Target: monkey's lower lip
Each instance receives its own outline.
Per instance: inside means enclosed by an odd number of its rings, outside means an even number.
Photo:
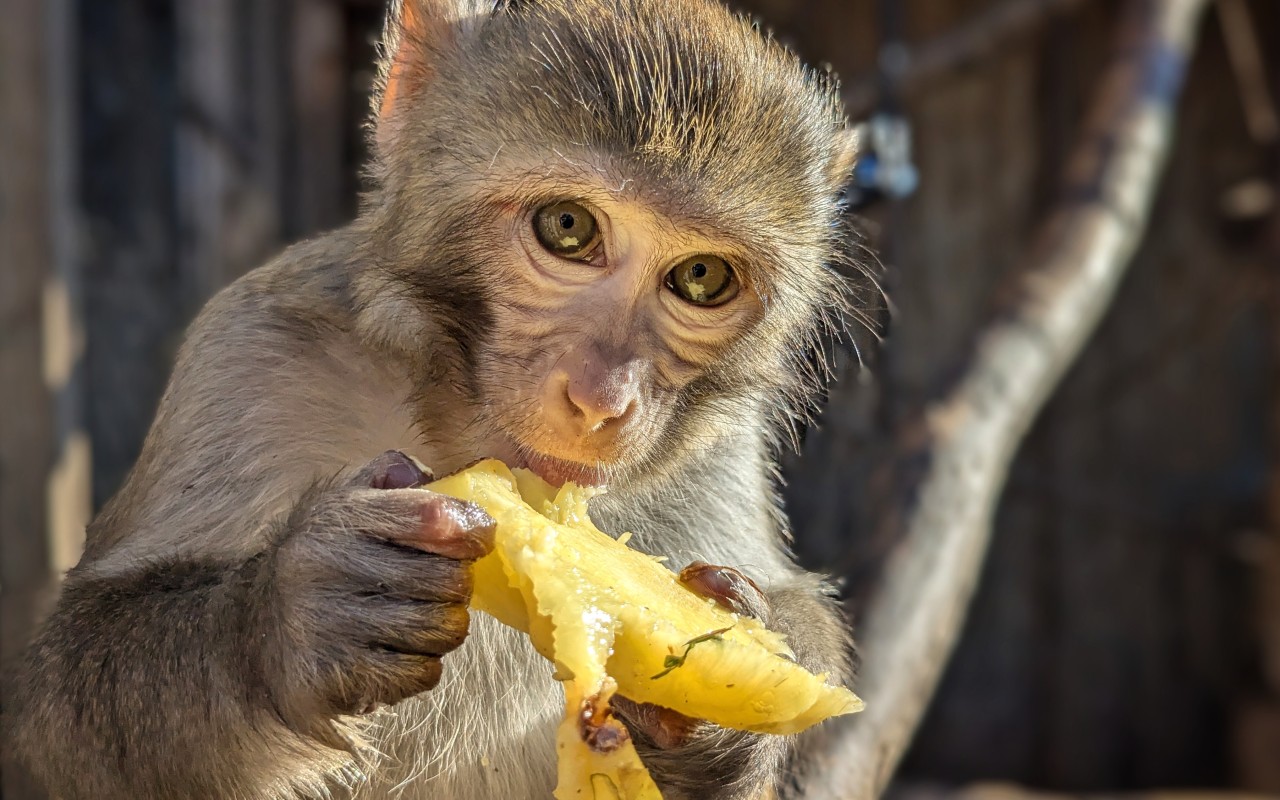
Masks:
[[[600,487],[606,483],[605,471],[601,467],[557,458],[538,453],[519,456],[511,461],[511,465],[529,469],[551,484],[559,487],[569,482],[584,486]]]

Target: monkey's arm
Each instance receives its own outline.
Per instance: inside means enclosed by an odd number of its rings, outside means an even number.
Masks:
[[[802,770],[797,761],[805,735],[789,737],[756,734],[725,729],[651,706],[639,706],[623,701],[619,709],[634,733],[637,749],[667,797],[673,800],[746,800],[760,797],[765,788],[774,788],[783,798],[791,796],[786,780]],[[828,672],[833,680],[844,683],[849,679],[850,639],[838,608],[827,596],[818,581],[810,576],[799,576],[793,584],[763,594],[749,586],[725,585],[719,568],[703,566],[703,573],[694,579],[700,593],[729,599],[734,610],[761,618],[771,628],[787,635],[798,661],[813,672]]]
[[[272,706],[262,672],[266,666],[253,640],[258,624],[250,618],[266,601],[262,557],[237,565],[186,559],[146,565],[110,578],[73,573],[66,582],[59,605],[28,652],[17,679],[11,741],[39,780],[59,797],[116,799],[157,797],[285,797],[292,786],[323,785],[328,773],[342,764],[346,755],[325,748],[288,727]]]
[[[85,556],[66,581],[60,602],[18,668],[9,723],[16,753],[59,798],[278,798],[309,794],[349,775],[355,738],[350,716],[431,688],[440,677],[440,655],[457,646],[466,634],[469,581],[466,562],[484,552],[484,522],[459,517],[456,501],[409,488],[425,477],[404,456],[379,458],[354,475],[341,472],[412,436],[395,418],[399,397],[343,329],[312,324],[319,315],[341,323],[342,317],[300,278],[269,269],[249,276],[219,296],[192,327],[138,463],[124,486],[90,527]],[[300,298],[288,309],[282,297]]]
[[[349,778],[360,744],[354,716],[432,688],[441,676],[440,656],[460,645],[467,632],[468,563],[492,547],[492,521],[450,498],[404,487],[424,482],[405,457],[387,453],[346,483],[308,491],[260,552],[240,563],[222,563],[190,557],[149,562],[105,577],[83,570],[69,578],[57,609],[29,651],[20,678],[14,740],[37,775],[59,798],[272,798],[321,795],[334,782]]]
[[[807,576],[790,586],[779,588],[768,595],[774,618],[774,629],[786,635],[800,663],[813,672],[827,672],[832,682],[853,687],[856,659],[856,654],[847,616],[832,587],[818,581],[815,576]],[[805,755],[813,750],[806,744],[822,736],[819,727],[785,739],[786,750],[782,773],[778,780],[777,791],[780,798],[798,798],[803,796],[803,777],[806,771]]]
[[[785,635],[799,662],[812,672],[826,672],[834,683],[851,684],[853,644],[846,619],[829,586],[817,576],[799,569],[786,554],[767,473],[753,447],[740,442],[717,449],[650,493],[597,504],[605,530],[634,530],[642,548],[683,561],[706,562],[735,569],[723,570],[692,564],[680,574],[686,585],[737,612],[760,618],[768,627]],[[785,797],[786,781],[797,773],[806,733],[796,737],[761,735],[730,730],[623,701],[618,709],[633,731],[638,751],[668,799],[735,800],[758,797],[766,787],[774,787]],[[715,491],[691,492],[679,488],[689,486],[715,486]]]

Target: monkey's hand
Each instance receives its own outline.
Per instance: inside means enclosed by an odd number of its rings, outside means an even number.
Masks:
[[[632,734],[637,751],[667,799],[694,798],[702,800],[757,797],[764,788],[772,785],[781,769],[786,754],[787,740],[783,737],[731,730],[651,704],[639,704],[616,696],[611,704]],[[775,617],[769,599],[751,580],[734,568],[695,562],[680,572],[679,579],[689,589],[714,600],[722,607],[739,614],[756,618],[771,627]]]
[[[11,715],[14,748],[0,748],[0,761],[15,755],[53,795],[68,800],[184,797],[190,800],[315,796],[351,767],[353,744],[340,718],[429,689],[441,676],[440,656],[460,644],[468,631],[469,563],[492,547],[493,521],[472,506],[415,488],[427,477],[403,455],[385,453],[348,482],[307,491],[278,530],[255,539],[256,552],[243,560],[188,553],[139,560],[85,561],[68,576],[58,604],[16,671]],[[179,512],[169,522],[179,533],[187,522]]]
[[[295,731],[341,747],[330,721],[336,717],[368,713],[433,688],[441,678],[441,657],[461,645],[470,627],[467,607],[472,592],[471,562],[493,549],[494,520],[474,505],[417,488],[432,478],[401,452],[388,451],[366,466],[347,484],[312,493],[299,504],[274,547],[265,554],[257,584],[266,595],[257,629],[264,644],[261,671],[273,705]]]

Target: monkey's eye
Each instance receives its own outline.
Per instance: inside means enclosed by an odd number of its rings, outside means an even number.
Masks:
[[[533,216],[534,231],[541,245],[549,251],[561,257],[574,260],[587,260],[596,250],[600,237],[597,221],[587,209],[574,201],[561,201],[538,209]]]
[[[676,265],[666,276],[665,285],[686,302],[704,306],[713,306],[722,304],[733,298],[737,294],[738,282],[730,265],[718,256],[704,254],[688,258]]]

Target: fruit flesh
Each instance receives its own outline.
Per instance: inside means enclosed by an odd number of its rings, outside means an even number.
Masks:
[[[795,663],[783,637],[686,589],[659,560],[597,530],[586,513],[591,491],[569,484],[557,490],[530,472],[487,460],[433,483],[425,488],[479,504],[497,521],[495,552],[476,562],[472,606],[529,635],[536,650],[553,662],[566,694],[566,713],[557,735],[559,761],[557,799],[659,800],[660,795],[636,754],[625,729],[610,711],[609,701],[615,691],[636,702],[655,704],[729,728],[775,734],[796,733],[829,717],[860,711],[863,703],[845,688],[832,686]]]

